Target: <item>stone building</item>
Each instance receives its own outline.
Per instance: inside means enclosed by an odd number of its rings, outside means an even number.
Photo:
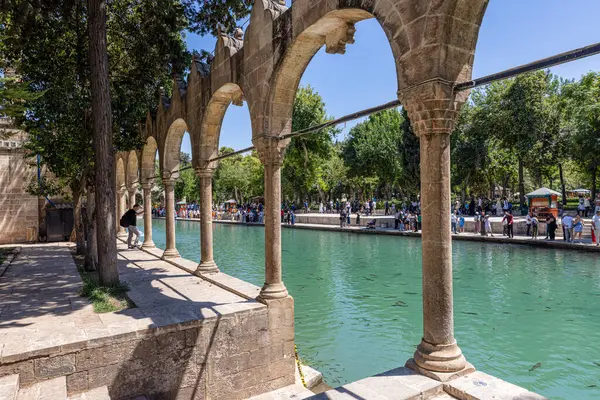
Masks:
[[[0,139],[0,244],[30,242],[37,241],[38,237],[39,217],[38,197],[28,194],[27,186],[36,175],[36,169],[28,160],[24,159],[22,144],[25,139],[25,132],[13,129],[7,119],[0,119],[0,132],[5,139]]]

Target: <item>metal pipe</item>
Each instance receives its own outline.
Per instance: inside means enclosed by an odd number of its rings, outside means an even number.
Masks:
[[[600,54],[600,42],[592,45],[580,48],[566,52],[536,61],[509,69],[504,71],[454,85],[454,91],[460,91],[470,89],[496,81],[513,77],[520,74],[558,65],[578,59],[588,57],[593,55]]]

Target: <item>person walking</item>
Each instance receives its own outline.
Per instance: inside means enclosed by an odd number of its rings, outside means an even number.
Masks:
[[[508,211],[507,210],[505,215],[506,221],[506,226],[507,236],[508,238],[512,238],[514,237],[513,232],[513,226],[514,218],[512,214]]]
[[[591,206],[590,200],[589,196],[586,196],[584,200],[585,215],[586,219],[589,215],[590,210]]]
[[[135,204],[131,209],[124,213],[120,220],[120,226],[127,228],[128,232],[128,236],[127,243],[129,249],[137,248],[139,240],[140,235],[140,231],[137,227],[137,216],[143,214],[143,210],[139,211],[141,207],[139,204]],[[132,239],[135,234],[135,240],[133,246],[131,243]]]

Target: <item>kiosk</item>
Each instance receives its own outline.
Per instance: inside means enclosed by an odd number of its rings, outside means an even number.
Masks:
[[[558,218],[558,198],[562,194],[558,192],[544,187],[527,194],[525,195],[528,199],[530,212],[539,219],[545,219],[548,215],[552,215],[556,218]]]

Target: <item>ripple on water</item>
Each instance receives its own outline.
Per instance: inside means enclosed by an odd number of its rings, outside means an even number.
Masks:
[[[600,341],[600,262],[596,254],[568,252],[511,245],[485,244],[472,242],[453,242],[455,325],[456,337],[468,360],[481,370],[555,399],[600,399],[600,387],[600,355],[597,345]],[[397,367],[412,355],[422,335],[421,266],[420,239],[411,238],[283,229],[282,233],[284,282],[295,300],[296,339],[301,357],[322,372],[330,385],[335,386]],[[260,286],[264,280],[264,228],[214,224],[214,256],[222,271]],[[200,227],[198,222],[177,221],[177,246],[182,256],[199,262]],[[153,240],[164,249],[164,220],[154,220]],[[529,372],[538,361],[542,366]]]

